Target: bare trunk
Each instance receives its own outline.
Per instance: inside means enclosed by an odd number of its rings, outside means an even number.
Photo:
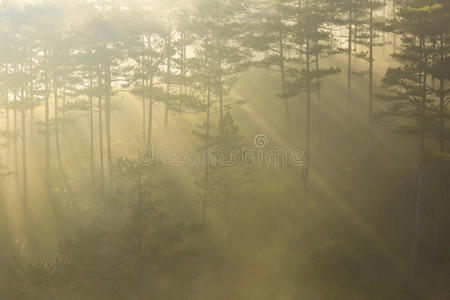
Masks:
[[[144,300],[143,288],[144,290],[144,284],[143,279],[144,281],[143,251],[143,245],[144,231],[143,233],[144,225],[144,218],[143,214],[144,208],[144,195],[142,189],[142,184],[139,179],[139,181],[137,185],[138,189],[138,212],[137,219],[138,217],[137,236],[137,248],[136,267],[138,286],[138,300]]]
[[[30,101],[30,125],[29,123],[30,128],[29,132],[30,140],[32,139],[34,131],[34,102],[33,104],[34,99],[34,95],[33,66],[33,60],[32,51],[31,49],[30,58],[30,63],[29,67],[30,75],[29,97]]]
[[[154,72],[153,67],[154,59],[153,55],[151,52],[151,40],[150,36],[147,36],[148,44],[148,53],[149,61],[147,61],[147,74],[146,79],[147,85],[149,89],[148,100],[148,122],[147,127],[148,125],[147,135],[148,135],[147,139],[148,147],[152,147],[153,142],[152,139],[153,116],[153,94]],[[147,150],[151,151],[153,150],[149,149]]]
[[[153,74],[150,75],[149,91],[149,95],[148,112],[148,145],[151,146],[153,142],[152,141],[152,137],[153,117],[153,102],[152,98],[153,88]]]
[[[72,191],[67,179],[62,160],[61,154],[59,124],[59,94],[58,90],[57,81],[58,80],[56,74],[55,75],[53,81],[54,104],[55,132],[55,142],[56,154],[61,177],[63,184],[70,196],[72,195]]]
[[[109,191],[112,192],[113,182],[113,165],[112,160],[111,137],[111,81],[110,66],[108,63],[105,67],[105,85],[106,83],[105,90],[105,123],[106,135],[107,157],[108,170],[109,184]]]
[[[98,98],[98,111],[99,133],[99,144],[100,166],[100,182],[101,200],[103,205],[105,201],[105,193],[104,172],[104,163],[103,142],[103,122],[102,109],[103,111],[102,104],[102,95],[101,90],[103,89],[101,69],[100,67],[100,72],[98,80],[99,95]]]
[[[208,75],[207,90],[206,121],[206,151],[210,150],[209,149],[210,129],[210,109],[211,87],[211,82],[210,75]],[[202,216],[203,224],[206,224],[207,220],[206,217],[207,203],[209,199],[209,160],[206,154],[205,165],[205,197],[203,201],[203,211]]]
[[[27,166],[27,151],[26,142],[27,144],[26,137],[26,115],[24,99],[25,99],[24,90],[23,86],[21,89],[21,101],[22,107],[21,112],[22,146],[22,180],[23,180],[22,184],[23,192],[22,190],[23,202],[23,207],[24,213],[25,215],[27,211],[28,199],[28,189]]]
[[[395,33],[393,33],[392,36],[392,53],[395,53],[396,51],[397,37]],[[396,4],[395,0],[393,0],[392,3],[392,10],[393,8],[392,17],[396,18]]]
[[[373,133],[373,60],[374,62],[373,53],[373,12],[374,14],[373,7],[373,0],[371,0],[370,3],[371,7],[370,8],[370,13],[369,36],[369,144],[370,176],[373,181],[374,175],[374,156]]]
[[[347,77],[348,75],[347,82],[347,126],[350,126],[351,112],[350,114],[351,109],[352,95],[352,49],[353,31],[352,24],[353,20],[352,13],[350,10],[349,14],[348,35],[348,68],[347,73],[348,71]]]
[[[311,158],[311,151],[310,153],[311,143],[311,98],[310,75],[310,47],[309,28],[308,26],[306,36],[306,100],[307,104],[306,119],[306,139],[305,156],[306,160],[303,171],[303,180],[305,193],[305,197],[308,198],[308,186]],[[306,24],[308,24],[309,14],[309,0],[306,0]]]
[[[225,182],[224,185],[225,206],[225,238],[227,247],[231,247],[230,225],[230,200],[229,187],[227,182]],[[228,175],[226,171],[224,176],[228,177]]]
[[[63,99],[62,108],[63,120],[65,120],[66,104],[66,83],[64,80],[63,85],[63,97],[62,101]]]
[[[412,292],[415,288],[415,280],[417,260],[419,244],[420,240],[421,228],[421,222],[422,203],[423,181],[423,170],[425,143],[425,120],[426,108],[427,86],[427,75],[425,67],[422,74],[423,84],[423,97],[420,108],[419,123],[421,127],[420,141],[419,146],[418,168],[417,173],[417,193],[416,210],[415,221],[414,238],[412,250],[411,266],[410,277],[410,289]],[[425,47],[425,42],[423,38],[421,40],[421,47],[422,49],[424,66],[427,66],[427,56]]]
[[[436,263],[438,260],[439,236],[440,231],[441,209],[441,204],[445,201],[447,194],[447,184],[445,178],[444,164],[440,162],[439,167],[439,177],[440,188],[439,195],[436,202],[434,223],[432,257],[433,263]],[[440,152],[443,156],[446,152],[445,145],[445,115],[446,111],[445,106],[445,80],[441,75],[439,79],[439,140]],[[446,58],[444,42],[444,36],[442,33],[440,36],[440,64],[443,65]]]
[[[347,97],[346,120],[347,118],[346,127],[346,149],[347,153],[346,164],[346,170],[347,174],[350,174],[351,168],[352,145],[351,144],[351,113],[352,91],[352,55],[353,27],[353,14],[350,9],[348,20],[348,51],[347,56],[348,54],[347,60],[348,58],[347,67]]]
[[[89,119],[90,141],[90,161],[91,181],[93,189],[94,191],[95,189],[95,173],[94,152],[94,122],[93,101],[93,75],[92,70],[89,75],[89,81],[90,79],[89,88]]]
[[[9,65],[5,63],[5,105],[6,125],[6,131],[7,135],[6,142],[6,166],[9,171],[10,155],[10,128],[9,99],[8,75],[9,71]]]
[[[222,133],[223,131],[223,120],[224,116],[223,99],[223,92],[222,73],[222,61],[220,57],[218,64],[218,89],[219,95],[220,115],[220,129]]]
[[[147,135],[146,132],[146,128],[147,124],[146,119],[146,81],[144,75],[145,75],[145,71],[143,57],[141,57],[142,63],[141,62],[142,78],[141,86],[142,88],[142,134],[143,144],[145,147]]]
[[[289,136],[291,132],[291,124],[290,117],[289,104],[288,100],[285,96],[286,82],[285,71],[285,67],[284,60],[285,62],[284,47],[284,35],[283,31],[279,31],[279,45],[280,61],[281,83],[281,96],[283,100],[286,118],[286,120],[287,132]]]
[[[50,168],[50,141],[49,114],[49,98],[50,94],[49,87],[49,81],[47,72],[45,72],[45,127],[45,153],[46,151],[45,166],[46,188],[47,196],[50,197],[51,193],[51,189]]]
[[[386,44],[386,32],[384,29],[382,32],[382,42],[383,52],[383,56],[385,56]],[[386,20],[386,0],[384,0],[383,3],[383,11],[382,15],[383,21],[384,23]]]
[[[14,173],[17,178],[18,175],[18,138],[17,117],[17,89],[14,89],[13,102],[13,118],[14,138]],[[17,74],[17,67],[18,66],[14,65],[14,73]]]
[[[165,129],[168,130],[169,109],[170,102],[171,84],[171,78],[170,80],[171,74],[171,45],[172,47],[170,32],[169,35],[167,42],[167,70],[166,75],[167,77],[166,94],[165,110],[164,121]]]
[[[318,49],[318,40],[316,37],[315,44],[316,51],[315,56],[315,68],[317,73],[316,84],[317,101],[318,113],[318,123],[319,141],[319,145],[321,144],[322,138],[322,126],[321,105],[321,83],[319,73],[320,69],[320,65],[319,59],[320,57]],[[316,33],[318,36],[318,31],[316,27]]]

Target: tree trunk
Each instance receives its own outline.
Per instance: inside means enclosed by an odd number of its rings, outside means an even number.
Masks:
[[[34,102],[33,104],[34,99],[34,95],[33,68],[33,60],[32,51],[31,49],[29,70],[30,72],[30,85],[29,89],[30,109],[30,125],[29,123],[30,128],[29,132],[30,140],[32,140],[34,131]]]
[[[89,120],[90,142],[90,162],[91,180],[93,191],[95,190],[95,174],[94,153],[94,122],[93,101],[93,74],[91,70],[89,76],[90,83],[89,81]]]
[[[183,31],[182,36],[182,40],[181,59],[181,68],[182,84],[180,88],[180,95],[185,96],[186,96],[187,92],[186,79],[186,54],[187,56],[186,50],[187,52],[186,45],[186,33],[187,32]],[[181,112],[182,100],[180,100],[180,101],[179,106],[179,108]]]
[[[289,104],[288,99],[284,96],[286,88],[285,66],[284,61],[285,61],[284,48],[284,35],[283,31],[279,31],[279,45],[280,61],[281,83],[281,98],[283,99],[286,118],[286,123],[288,136],[290,135],[291,131],[291,124],[290,117]]]
[[[346,149],[347,153],[346,164],[346,170],[347,174],[350,174],[351,168],[351,156],[352,150],[351,139],[352,141],[351,134],[351,113],[352,91],[352,57],[353,27],[353,14],[352,10],[349,11],[348,26],[348,44],[347,81],[347,107],[346,111],[347,117],[346,128],[345,133],[346,131]]]
[[[440,188],[439,195],[436,202],[434,224],[433,234],[433,238],[432,259],[435,264],[438,260],[439,236],[440,229],[441,209],[441,204],[445,201],[447,192],[447,184],[445,178],[444,164],[442,161],[439,165],[439,176]],[[446,111],[445,106],[445,78],[440,74],[439,83],[439,143],[441,156],[445,154],[445,115]],[[440,64],[444,65],[446,53],[444,42],[444,34],[441,33],[440,38]]]
[[[17,90],[15,87],[14,91],[13,100],[13,118],[14,138],[14,164],[15,166],[14,173],[17,178],[18,174],[18,138],[17,117]],[[17,67],[18,66],[14,65],[14,72],[17,76]]]
[[[397,38],[395,33],[393,33],[392,38],[392,53],[394,53],[396,52],[396,48]],[[392,10],[393,8],[392,17],[394,17],[395,19],[396,15],[396,4],[395,0],[393,0],[392,3]]]
[[[153,89],[153,72],[150,76],[149,90],[149,94],[148,113],[148,146],[151,147],[152,147],[152,137],[153,117],[153,101],[152,97]],[[150,151],[153,149],[147,149]]]
[[[306,0],[306,25],[307,23],[306,34],[306,100],[307,104],[306,119],[306,138],[305,155],[306,161],[303,170],[303,180],[305,193],[305,197],[308,198],[308,187],[309,171],[311,160],[311,152],[310,154],[311,142],[311,98],[310,75],[310,52],[309,23],[309,0]]]
[[[28,197],[28,193],[27,162],[26,131],[26,115],[24,99],[25,99],[24,90],[23,86],[21,89],[21,102],[22,106],[21,110],[22,144],[22,172],[23,172],[22,176],[23,183],[22,181],[23,195],[23,207],[24,213],[25,215],[27,211]]]
[[[210,109],[211,87],[211,82],[210,75],[208,75],[207,90],[206,121],[206,151],[210,150],[209,149],[210,129]],[[202,216],[203,224],[206,224],[207,221],[206,218],[207,203],[209,199],[209,160],[207,154],[204,162],[205,164],[205,197],[203,201],[203,211]]]
[[[169,109],[170,102],[171,84],[171,78],[170,80],[171,74],[171,49],[172,45],[171,34],[169,31],[169,34],[167,42],[167,70],[166,74],[167,78],[166,95],[165,108],[164,123],[166,132],[168,129]]]
[[[223,99],[223,92],[222,73],[222,60],[223,59],[219,58],[218,65],[218,89],[219,95],[220,115],[220,128],[221,134],[223,131],[223,120],[224,116]]]
[[[352,49],[353,31],[352,24],[353,20],[352,11],[349,12],[348,34],[348,72],[347,77],[348,75],[347,82],[347,126],[351,127],[350,126],[351,115],[350,111],[351,109],[352,95]]]
[[[104,172],[104,164],[103,141],[103,122],[102,109],[103,111],[102,104],[102,92],[101,92],[103,88],[102,80],[102,71],[100,67],[100,71],[98,81],[99,94],[98,99],[98,111],[99,133],[99,144],[100,166],[100,184],[101,198],[102,204],[105,204],[105,193]]]
[[[55,142],[56,154],[61,177],[63,184],[72,199],[72,191],[67,179],[66,175],[62,161],[60,145],[59,124],[59,96],[57,82],[58,79],[56,73],[55,74],[53,81],[54,104],[55,132]]]
[[[105,90],[105,123],[106,135],[107,157],[108,170],[109,184],[109,191],[112,192],[113,182],[113,165],[112,160],[111,137],[111,81],[110,66],[108,63],[105,67],[105,85],[106,83]]]
[[[321,145],[322,137],[322,126],[321,105],[321,83],[319,73],[320,69],[320,65],[319,59],[320,57],[318,48],[319,50],[318,38],[316,38],[315,43],[316,52],[315,55],[315,68],[317,73],[316,84],[317,101],[318,113],[318,123],[319,141],[319,145]],[[316,35],[318,35],[318,31],[316,27]]]
[[[66,104],[66,83],[64,80],[63,85],[63,104],[62,108],[63,120],[65,120]]]
[[[385,56],[386,44],[386,32],[384,29],[382,32],[382,41],[383,53],[383,57]],[[383,21],[384,23],[386,20],[386,0],[384,0],[383,3],[383,11],[382,15]]]
[[[9,75],[8,77],[9,69],[9,64],[5,64],[5,105],[6,125],[6,132],[7,136],[6,141],[6,166],[8,171],[10,167],[10,117],[9,110],[10,112],[9,105],[9,92],[8,81]]]
[[[144,223],[144,215],[143,217],[144,209],[144,195],[142,189],[142,184],[140,178],[137,185],[138,191],[138,204],[137,223],[138,221],[137,230],[137,248],[136,267],[138,286],[138,299],[143,300],[144,298],[143,290],[144,286],[144,276],[143,253]]]
[[[371,0],[370,3],[369,40],[369,157],[370,163],[370,176],[373,181],[374,175],[374,152],[373,129],[373,60],[374,62],[373,53],[373,15],[374,11],[373,6],[373,0]]]
[[[225,238],[227,247],[230,248],[231,244],[230,227],[230,201],[229,186],[227,181],[225,179],[224,187],[225,207]],[[225,175],[228,179],[228,175],[225,169]]]
[[[146,134],[146,128],[147,124],[146,119],[146,88],[145,71],[143,57],[142,55],[141,57],[141,61],[142,79],[141,85],[142,87],[142,134],[143,144],[145,147],[147,135]]]
[[[148,142],[149,151],[152,151],[152,147],[153,143],[152,138],[153,116],[153,94],[154,72],[153,67],[154,59],[153,55],[151,52],[151,40],[150,36],[147,36],[148,44],[149,44],[148,51],[148,56],[150,61],[147,64],[147,75],[146,79],[149,90],[148,99],[148,130],[147,134],[148,136],[147,140],[148,138],[147,144]]]
[[[416,210],[415,221],[414,238],[412,252],[410,278],[410,289],[412,292],[415,288],[415,277],[420,238],[421,230],[421,222],[422,203],[423,181],[423,172],[425,140],[425,130],[426,122],[425,118],[426,110],[427,84],[427,72],[425,67],[422,72],[423,88],[423,94],[420,108],[419,123],[421,128],[419,148],[418,166],[417,175],[417,193]],[[424,67],[427,66],[427,57],[424,38],[421,38],[421,48],[423,56]]]
[[[50,139],[49,116],[49,98],[50,94],[49,87],[49,82],[47,71],[46,71],[44,77],[45,75],[45,131],[45,152],[46,152],[45,165],[46,189],[47,195],[49,198],[51,194],[51,190],[50,167]]]

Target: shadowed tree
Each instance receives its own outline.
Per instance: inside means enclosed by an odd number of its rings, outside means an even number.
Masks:
[[[292,63],[294,59],[288,57],[287,52],[292,49],[291,43],[292,39],[292,24],[291,22],[293,13],[292,6],[292,1],[273,1],[269,0],[256,2],[255,7],[251,7],[254,11],[250,22],[251,30],[245,42],[253,49],[258,52],[264,52],[264,56],[254,65],[276,71],[280,73],[280,90],[278,94],[284,103],[287,133],[290,134],[291,130],[291,122],[289,101],[289,97],[286,97],[287,79],[287,64]],[[279,69],[273,69],[274,66]]]
[[[417,159],[417,191],[416,210],[410,274],[410,290],[414,292],[420,239],[422,227],[421,222],[423,211],[424,185],[424,171],[426,160],[426,150],[425,143],[431,130],[432,116],[432,104],[433,100],[430,96],[432,91],[429,85],[430,65],[430,55],[432,51],[432,38],[434,34],[433,10],[442,8],[435,6],[430,6],[423,0],[415,0],[398,7],[397,16],[393,25],[396,32],[402,34],[402,44],[403,50],[393,55],[402,65],[396,68],[389,68],[383,80],[383,85],[391,91],[391,95],[382,97],[395,103],[390,108],[388,115],[396,117],[407,117],[412,121],[408,124],[400,125],[397,130],[405,134],[411,134],[418,137],[419,143]]]

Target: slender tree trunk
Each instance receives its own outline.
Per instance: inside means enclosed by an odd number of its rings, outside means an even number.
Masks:
[[[7,133],[6,142],[6,166],[9,171],[10,165],[10,123],[9,94],[9,87],[8,83],[9,79],[8,73],[9,75],[9,64],[5,64],[5,104],[6,126],[6,135]]]
[[[206,121],[206,151],[210,150],[209,149],[210,129],[210,109],[211,87],[211,79],[209,73],[208,75],[207,90]],[[203,224],[206,224],[207,221],[206,216],[207,204],[209,200],[209,160],[206,154],[205,165],[205,197],[203,201],[203,211],[202,216]]]
[[[23,182],[22,183],[23,193],[22,191],[23,201],[23,206],[24,214],[26,214],[27,210],[28,199],[28,195],[27,160],[27,150],[26,143],[27,145],[26,134],[26,119],[25,100],[25,96],[24,89],[25,88],[21,87],[21,103],[22,107],[21,110],[22,144],[22,173],[23,171],[22,178]]]
[[[181,59],[181,68],[182,84],[180,90],[180,95],[185,96],[186,96],[187,92],[186,75],[186,50],[186,33],[187,32],[183,31],[182,36],[182,40]],[[179,106],[179,108],[181,112],[182,100],[180,100],[180,101]]]
[[[374,62],[373,53],[373,15],[374,11],[373,6],[373,0],[371,0],[370,3],[369,40],[369,151],[370,155],[369,159],[370,169],[370,176],[373,180],[374,174],[374,152],[373,129],[373,60]]]
[[[29,124],[30,122],[30,133],[29,131],[30,140],[33,141],[34,129],[34,109],[33,105],[34,105],[32,102],[30,109],[30,119]]]
[[[346,170],[348,175],[351,170],[351,159],[352,147],[351,140],[352,142],[351,133],[351,114],[352,92],[352,56],[353,50],[352,52],[353,32],[353,13],[351,8],[349,12],[348,23],[348,51],[347,56],[348,54],[347,60],[348,58],[347,67],[347,106],[346,111],[347,117],[346,115],[347,120],[346,125],[346,149],[347,153],[346,164]]]
[[[144,286],[144,275],[143,258],[143,254],[144,220],[143,212],[144,210],[144,195],[142,189],[142,184],[140,178],[137,185],[138,189],[138,206],[137,223],[138,221],[137,230],[137,249],[136,266],[138,285],[138,299],[143,300],[144,298],[143,290]]]
[[[311,97],[310,74],[310,56],[309,19],[309,0],[306,0],[306,25],[307,23],[306,34],[306,100],[307,104],[306,119],[306,139],[305,156],[306,160],[305,165],[303,171],[303,177],[305,193],[305,197],[308,198],[308,187],[309,171],[311,160],[311,151],[310,153],[311,143]]]
[[[184,89],[184,93],[186,96],[187,92],[187,86],[186,82],[187,76],[187,48],[185,43],[183,47],[184,65],[183,81]]]
[[[6,162],[7,166],[6,164],[8,171],[10,168],[10,129],[10,116],[9,103],[7,104],[6,113],[6,126],[7,136],[7,140],[6,151],[7,149],[6,158],[7,156]]]
[[[286,87],[285,66],[284,61],[285,63],[284,46],[284,32],[280,30],[279,35],[279,45],[280,61],[281,83],[281,96],[283,100],[286,118],[286,119],[287,132],[289,136],[291,132],[291,123],[290,119],[289,102],[286,96],[285,95]]]
[[[154,75],[154,71],[153,67],[154,61],[154,57],[151,51],[151,37],[147,35],[148,45],[148,53],[149,61],[147,61],[147,75],[146,79],[149,91],[148,98],[148,122],[147,126],[148,126],[147,134],[148,136],[147,141],[149,149],[147,150],[152,151],[153,143],[152,139],[153,115],[153,95]]]
[[[108,63],[105,67],[105,85],[106,83],[105,92],[105,123],[106,135],[107,157],[108,168],[109,186],[109,190],[111,193],[113,185],[113,165],[112,160],[111,137],[111,79],[110,66]]]
[[[62,161],[61,152],[60,142],[59,121],[59,95],[57,81],[58,79],[56,73],[55,74],[53,81],[54,106],[54,115],[55,121],[54,119],[55,133],[55,142],[56,154],[61,177],[64,186],[69,194],[72,195],[72,191],[67,179],[66,175]]]
[[[384,29],[382,32],[382,39],[383,53],[383,57],[385,56],[386,44],[386,32]],[[383,3],[383,13],[382,18],[383,16],[383,22],[387,21],[386,20],[386,0],[384,0]]]
[[[436,263],[438,260],[439,238],[440,229],[441,211],[441,204],[445,201],[447,192],[447,184],[445,178],[444,164],[441,162],[439,166],[440,189],[438,198],[436,202],[434,223],[432,257],[433,263]],[[445,106],[445,79],[441,74],[439,77],[439,143],[441,156],[445,154],[445,115],[446,111]],[[440,33],[440,64],[443,66],[446,58],[444,34]]]
[[[90,142],[90,161],[91,181],[93,190],[95,190],[95,173],[94,152],[94,122],[93,101],[93,75],[92,71],[90,71],[89,76],[89,120]]]
[[[66,95],[67,91],[66,90],[67,88],[65,80],[63,83],[63,104],[62,108],[63,120],[65,120],[66,106]]]
[[[231,247],[230,225],[230,199],[229,186],[227,181],[225,179],[224,187],[225,207],[225,238],[227,247]],[[225,176],[227,179],[229,175],[227,173],[225,169]]]
[[[421,231],[421,222],[422,204],[423,182],[423,171],[425,143],[426,104],[427,92],[427,72],[425,66],[422,72],[423,86],[423,98],[421,102],[420,108],[419,123],[421,127],[418,162],[417,181],[417,193],[416,212],[415,221],[414,238],[412,252],[410,278],[410,289],[412,292],[415,288],[415,280],[417,260]],[[423,56],[423,60],[424,66],[428,65],[425,41],[422,37],[420,42]]]
[[[146,118],[146,88],[145,71],[143,57],[141,57],[141,61],[142,61],[141,65],[142,75],[142,80],[141,84],[142,90],[142,131],[143,145],[145,146],[147,137],[146,130],[147,125]]]
[[[347,126],[351,127],[350,126],[351,114],[350,112],[351,110],[352,94],[352,52],[353,30],[352,25],[353,19],[353,15],[351,10],[349,13],[348,35],[348,72],[347,77],[348,75],[347,82]]]
[[[222,60],[223,59],[219,58],[218,65],[218,89],[219,95],[220,115],[220,128],[221,134],[223,131],[223,120],[224,116],[223,99],[223,91],[222,72]]]
[[[29,94],[30,104],[30,125],[29,123],[30,128],[29,132],[30,140],[32,140],[34,131],[34,86],[33,67],[33,53],[31,49],[30,54],[30,66],[29,64],[30,80]]]
[[[153,116],[153,98],[152,100],[153,94],[152,96],[153,90],[153,73],[151,73],[150,77],[149,90],[149,94],[148,113],[148,143],[149,147],[152,147],[153,143],[152,138]],[[150,151],[153,149],[149,149]]]
[[[49,83],[48,74],[46,70],[45,72],[44,78],[45,84],[45,100],[44,98],[45,104],[45,150],[46,155],[45,162],[45,174],[46,188],[47,196],[50,197],[51,193],[51,189],[50,166],[50,137],[49,116],[50,118],[49,111],[49,98],[50,94],[49,87]]]
[[[103,111],[102,104],[102,92],[101,92],[103,88],[102,79],[103,81],[102,75],[102,71],[100,67],[100,71],[98,81],[99,94],[98,99],[98,109],[99,135],[99,139],[100,173],[100,184],[101,198],[102,204],[105,204],[105,193],[104,172],[104,164],[103,141],[103,122],[102,109]]]
[[[166,95],[165,108],[164,123],[166,131],[168,130],[169,109],[170,102],[171,86],[171,49],[172,45],[171,32],[170,32],[168,37],[167,44],[167,70],[166,74],[167,78]]]
[[[14,162],[15,166],[14,173],[17,178],[18,174],[18,137],[17,118],[17,90],[15,87],[14,92],[13,101],[14,105],[13,110],[13,116],[14,136]],[[14,65],[14,73],[17,74],[17,67],[18,66]]]
[[[319,141],[319,145],[321,145],[322,137],[322,124],[321,97],[321,82],[319,74],[320,68],[320,63],[319,59],[320,57],[318,48],[319,50],[318,38],[316,38],[315,43],[316,52],[315,55],[315,69],[317,73],[316,84],[317,101],[318,113],[318,121]],[[316,35],[318,35],[318,31],[316,27]]]
[[[397,37],[395,33],[393,33],[392,36],[392,52],[395,53],[396,51]],[[393,0],[392,3],[392,10],[393,8],[392,17],[396,18],[396,4],[395,0]]]

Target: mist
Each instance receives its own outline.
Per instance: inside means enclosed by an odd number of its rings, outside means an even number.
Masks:
[[[449,187],[450,177],[449,76],[450,4],[443,0],[240,0],[178,0],[156,1],[133,0],[9,1],[0,4],[0,299],[174,299],[219,300],[450,299],[450,248]]]

